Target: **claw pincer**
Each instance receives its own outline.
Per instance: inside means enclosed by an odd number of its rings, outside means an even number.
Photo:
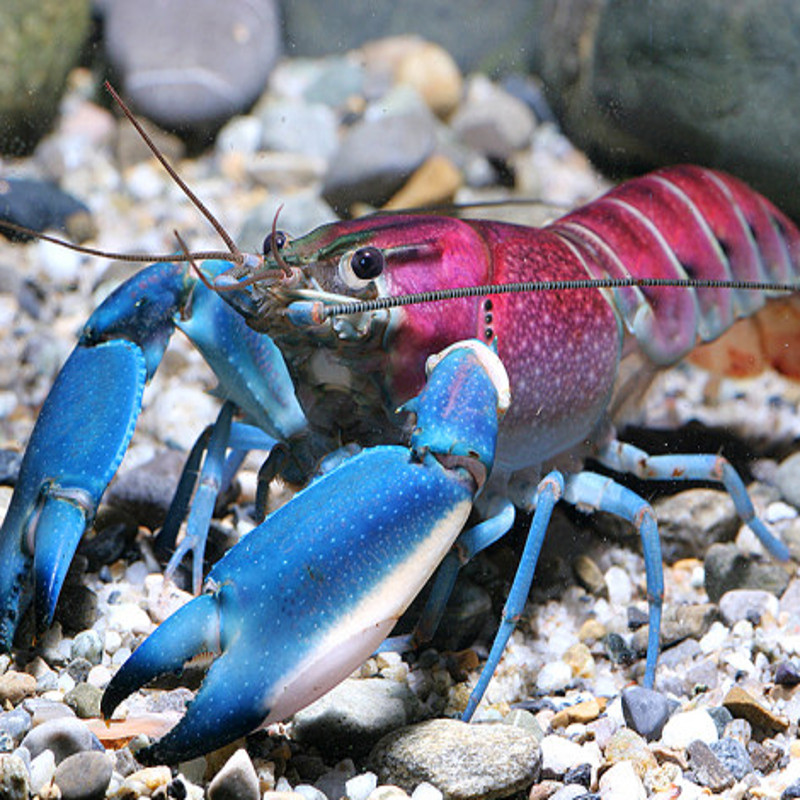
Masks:
[[[270,434],[286,439],[304,428],[305,420],[281,355],[267,337],[257,335],[212,292],[204,288],[183,264],[159,263],[147,267],[112,293],[87,321],[76,348],[68,358],[42,408],[23,460],[15,491],[0,532],[0,651],[10,651],[19,620],[33,602],[38,629],[51,623],[61,588],[82,534],[92,522],[100,499],[123,459],[141,409],[144,387],[156,370],[176,326],[183,328],[213,365],[227,397]],[[231,266],[223,262],[206,262],[205,268],[214,273]]]
[[[140,645],[111,681],[103,697],[102,712],[107,718],[127,695],[161,673],[181,668],[190,657],[207,652],[219,653],[181,722],[144,755],[149,760],[172,763],[205,753],[273,721],[282,720],[328,691],[358,667],[379,645],[454,543],[470,512],[473,498],[492,465],[499,415],[507,398],[507,378],[498,358],[481,343],[469,342],[454,347],[435,368],[425,389],[413,404],[418,419],[411,447],[383,446],[366,449],[323,475],[252,531],[210,571],[205,594],[189,602]]]

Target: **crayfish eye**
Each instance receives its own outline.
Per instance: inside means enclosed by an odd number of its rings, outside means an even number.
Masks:
[[[287,244],[288,240],[287,234],[279,230],[274,232],[274,245],[277,250],[281,249]],[[270,255],[272,253],[273,241],[273,234],[271,233],[265,237],[262,247],[262,254],[266,256]]]
[[[361,289],[368,285],[371,281],[381,275],[385,266],[385,258],[383,253],[378,247],[368,246],[343,255],[339,264],[339,274],[343,281],[350,287],[354,289]]]
[[[354,273],[357,277],[363,280],[371,280],[379,276],[383,271],[385,264],[385,260],[382,252],[377,247],[365,247],[356,251],[351,258],[350,263]]]

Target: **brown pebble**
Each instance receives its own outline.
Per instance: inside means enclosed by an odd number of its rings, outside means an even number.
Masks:
[[[603,639],[608,632],[605,626],[597,619],[588,619],[582,625],[578,633],[578,640],[584,643],[595,643]]]
[[[787,730],[789,723],[785,718],[773,713],[763,706],[751,695],[745,690],[738,686],[733,686],[723,701],[723,706],[727,708],[734,717],[746,719],[753,727],[768,731],[782,732]]]
[[[595,675],[595,660],[586,644],[578,642],[567,649],[561,658],[570,666],[573,677],[579,678],[592,679]]]
[[[604,698],[593,698],[563,709],[555,714],[550,721],[551,728],[562,728],[574,723],[581,723],[586,724],[598,718],[605,708],[608,701]]]
[[[615,733],[606,748],[605,755],[607,764],[611,765],[624,761],[630,761],[637,775],[641,780],[651,770],[658,766],[656,759],[643,738],[628,728],[622,728]]]
[[[683,771],[688,770],[689,765],[684,751],[675,749],[661,745],[657,743],[653,743],[650,747],[651,751],[655,757],[659,764],[675,764]]]
[[[594,560],[584,554],[576,556],[572,563],[572,569],[576,578],[587,592],[597,597],[603,597],[608,598],[608,588],[606,583],[604,574]]]
[[[528,800],[547,800],[560,789],[564,785],[562,782],[554,780],[544,780],[539,783],[533,785],[530,790]]]
[[[0,677],[0,701],[4,706],[7,702],[16,707],[24,698],[35,695],[36,687],[36,679],[30,674],[9,670]]]
[[[403,186],[384,206],[384,210],[395,210],[430,205],[452,201],[463,180],[461,173],[455,165],[444,156],[436,154],[432,156],[414,172]]]

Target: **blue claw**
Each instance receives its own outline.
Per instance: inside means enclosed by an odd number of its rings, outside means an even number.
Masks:
[[[337,685],[375,650],[451,548],[469,514],[481,475],[491,469],[498,422],[498,377],[475,350],[484,349],[506,381],[500,362],[483,345],[471,343],[449,356],[446,367],[434,370],[419,405],[414,447],[389,446],[366,449],[322,475],[250,533],[221,559],[209,574],[206,594],[194,599],[156,630],[118,671],[107,688],[101,706],[107,718],[123,698],[158,674],[174,669],[193,656],[211,650],[221,652],[179,725],[141,755],[151,761],[175,763],[215,749],[263,725],[286,718]],[[446,442],[441,452],[430,446],[441,419],[459,446]],[[488,396],[495,398],[489,410],[459,400],[463,397]],[[444,412],[436,419],[423,412],[428,405]],[[470,432],[476,435],[477,447],[468,447]],[[470,467],[468,459],[480,461],[480,468]]]
[[[78,346],[64,365],[42,409],[23,460],[16,489],[0,532],[0,597],[4,598],[0,619],[0,648],[9,651],[19,618],[34,595],[38,625],[45,626],[52,620],[57,598],[81,535],[93,518],[100,497],[120,463],[129,442],[139,412],[146,373],[145,361],[140,349],[129,341],[115,340],[90,348]],[[31,564],[33,568],[33,587],[30,576]]]

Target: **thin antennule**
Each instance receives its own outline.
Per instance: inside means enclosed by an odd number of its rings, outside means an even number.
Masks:
[[[206,288],[213,291],[214,287],[207,277],[202,271],[194,258],[190,252],[184,240],[176,228],[173,232],[185,257],[186,258],[200,280]]]
[[[188,252],[182,255],[172,254],[146,254],[124,253],[109,251],[73,243],[66,240],[4,220],[0,224],[0,228],[4,228],[25,234],[35,239],[49,242],[57,245],[86,255],[122,261],[150,263],[155,262],[189,262],[193,260],[219,259],[224,260],[230,260],[231,253],[224,251],[206,251]]]
[[[222,239],[231,252],[224,257],[229,259],[232,254],[234,262],[240,264],[244,263],[245,258],[231,237],[212,213],[170,164],[146,132],[111,84],[106,80],[105,87],[156,158],[179,187],[195,206],[206,218]]]

